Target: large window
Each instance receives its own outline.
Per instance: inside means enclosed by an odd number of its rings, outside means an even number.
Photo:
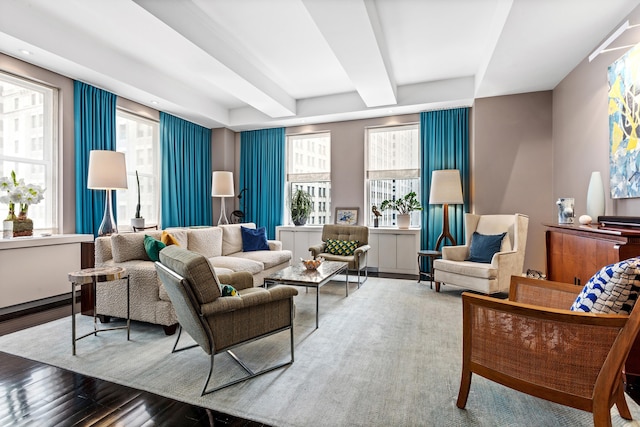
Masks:
[[[379,207],[383,200],[395,200],[414,190],[420,200],[420,161],[419,130],[417,124],[390,127],[370,128],[366,130],[366,179],[368,191],[368,207],[374,205]],[[390,210],[384,210],[381,216],[379,226],[397,226],[397,212]],[[420,212],[413,212],[411,216],[411,226],[420,226]],[[373,215],[370,208],[366,210],[368,217],[368,224],[373,225]]]
[[[9,177],[14,170],[18,180],[23,179],[26,184],[34,184],[45,188],[44,199],[37,204],[29,206],[28,217],[32,219],[35,231],[59,233],[58,216],[58,168],[57,107],[58,94],[56,89],[0,72],[0,177]],[[0,204],[0,215],[3,219],[8,213],[8,204]]]
[[[331,187],[331,143],[330,132],[287,136],[287,146],[286,150],[287,162],[287,200],[291,200],[291,196],[299,189],[306,191],[312,196],[312,212],[306,224],[320,224],[331,223],[330,193]],[[287,202],[285,209],[287,217],[291,219],[289,206]]]
[[[159,164],[158,122],[141,117],[118,109],[116,113],[116,136],[117,142],[116,151],[125,153],[127,165],[128,189],[117,191],[117,215],[118,227],[126,228],[135,216],[138,199],[136,176],[137,170],[140,183],[140,202],[141,206],[140,213],[145,220],[146,225],[159,224],[160,197]]]

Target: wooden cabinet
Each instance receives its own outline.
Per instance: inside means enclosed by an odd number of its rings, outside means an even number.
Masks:
[[[625,259],[640,255],[640,231],[628,229],[620,229],[602,228],[595,226],[546,225],[547,265],[547,275],[550,280],[583,285],[598,271],[604,266]]]

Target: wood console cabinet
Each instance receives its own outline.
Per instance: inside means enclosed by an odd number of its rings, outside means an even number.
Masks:
[[[640,255],[640,230],[603,228],[595,226],[553,225],[544,224],[548,228],[546,232],[547,260],[547,275],[549,280],[575,284],[583,286],[592,276],[604,266],[609,264]]]

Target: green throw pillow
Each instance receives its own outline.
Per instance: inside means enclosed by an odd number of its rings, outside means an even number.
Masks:
[[[331,239],[327,239],[325,252],[335,255],[349,256],[353,255],[358,246],[359,242],[360,241],[354,240],[349,241],[345,240]]]
[[[222,297],[231,296],[240,296],[240,295],[236,289],[233,286],[229,285],[223,285],[222,290]]]
[[[152,261],[159,261],[159,253],[166,245],[160,241],[148,235],[145,235],[144,240],[144,244],[145,250],[147,254]]]

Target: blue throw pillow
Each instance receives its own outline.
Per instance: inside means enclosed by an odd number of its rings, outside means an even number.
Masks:
[[[241,230],[243,246],[243,252],[255,251],[264,250],[270,250],[267,240],[265,227],[261,227],[257,229],[252,229],[241,226]]]
[[[493,235],[485,235],[475,232],[474,232],[471,239],[470,254],[468,261],[483,263],[490,263],[494,254],[500,251],[503,239],[507,232],[501,234]]]

